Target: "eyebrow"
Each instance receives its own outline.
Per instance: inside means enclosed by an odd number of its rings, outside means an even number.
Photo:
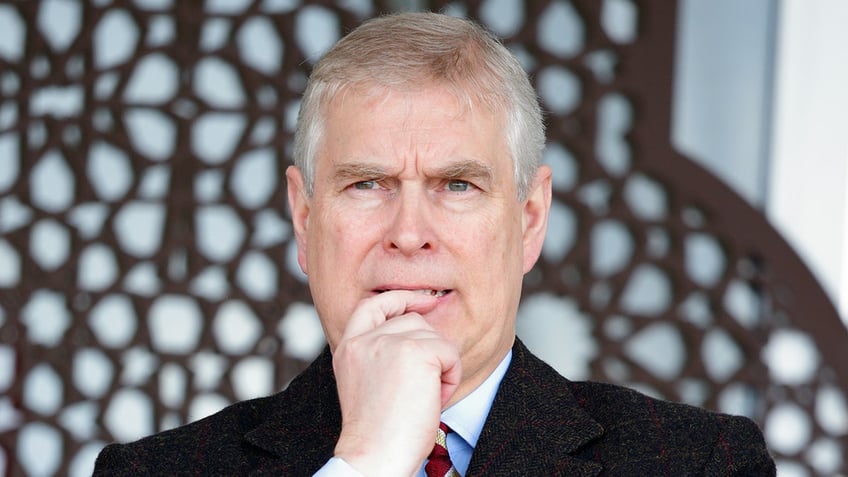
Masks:
[[[343,163],[335,165],[334,176],[340,180],[350,180],[366,178],[378,180],[383,179],[389,176],[388,172],[381,166],[374,164],[354,162],[352,163]]]
[[[467,159],[454,162],[436,170],[436,174],[440,177],[451,178],[464,178],[491,181],[493,177],[493,172],[490,166],[479,161],[471,159]]]
[[[435,169],[429,175],[451,179],[463,178],[489,181],[493,180],[493,171],[490,166],[480,161],[472,159],[462,159]],[[334,165],[334,177],[338,180],[346,181],[366,178],[373,180],[380,180],[388,178],[392,175],[381,165],[365,162],[347,162]]]

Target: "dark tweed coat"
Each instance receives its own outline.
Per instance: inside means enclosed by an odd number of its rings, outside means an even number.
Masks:
[[[469,466],[468,476],[774,476],[775,469],[756,424],[747,419],[708,412],[694,407],[655,400],[628,389],[606,384],[568,381],[528,351],[517,339],[512,362],[502,383]],[[203,420],[129,444],[107,446],[98,457],[94,476],[154,475],[307,476],[319,469],[332,455],[340,427],[340,413],[329,351],[324,353],[283,392],[270,397],[238,403]]]

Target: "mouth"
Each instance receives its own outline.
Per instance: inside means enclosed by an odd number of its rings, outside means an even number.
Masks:
[[[384,293],[388,291],[402,290],[409,291],[416,293],[438,297],[442,297],[454,291],[450,289],[411,289],[394,288],[390,289],[377,289],[373,291],[378,294]]]

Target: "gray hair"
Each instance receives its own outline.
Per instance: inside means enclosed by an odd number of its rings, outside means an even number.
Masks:
[[[294,162],[303,173],[307,195],[313,192],[316,157],[323,131],[324,109],[338,93],[353,87],[384,87],[397,90],[413,91],[422,85],[445,85],[468,105],[483,105],[495,112],[505,114],[506,140],[513,160],[515,184],[519,201],[526,197],[542,156],[545,140],[544,124],[537,96],[517,58],[505,48],[497,38],[474,22],[441,14],[420,12],[394,14],[371,19],[361,25],[334,45],[316,65],[308,81],[301,105],[294,140]]]

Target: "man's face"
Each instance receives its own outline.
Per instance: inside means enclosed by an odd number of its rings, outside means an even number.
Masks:
[[[542,166],[527,201],[518,201],[502,116],[480,106],[466,108],[446,90],[433,87],[416,93],[347,91],[327,106],[325,129],[316,164],[313,197],[306,197],[300,172],[291,167],[288,174],[294,224],[299,248],[298,261],[308,276],[312,295],[331,349],[337,346],[352,311],[361,301],[390,290],[421,290],[438,295],[438,305],[423,318],[458,347],[462,355],[463,382],[482,382],[513,344],[515,319],[523,275],[533,266],[541,250],[550,199],[550,172]]]

